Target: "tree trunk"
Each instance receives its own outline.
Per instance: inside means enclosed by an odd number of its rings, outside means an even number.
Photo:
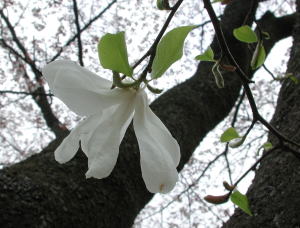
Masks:
[[[237,208],[234,214],[230,219],[223,227],[230,228],[240,227],[247,228],[275,227],[282,228],[293,228],[300,227],[300,197],[298,196],[300,191],[300,161],[288,151],[282,150],[278,150],[268,156],[260,165],[259,169],[256,171],[254,180],[247,193],[249,199],[252,212],[254,216],[250,217]],[[272,125],[289,138],[299,143],[300,141],[300,86],[289,80],[285,80],[282,86],[278,99],[276,111],[272,120]],[[297,0],[297,20],[293,34],[294,41],[288,65],[287,73],[292,73],[300,80],[300,17],[299,13],[300,5],[300,1]],[[274,145],[277,142],[274,136],[270,134],[269,139]]]
[[[133,131],[130,127],[120,148],[120,153],[117,164],[112,173],[109,177],[101,180],[95,179],[85,179],[85,173],[87,169],[87,161],[84,154],[80,151],[73,160],[61,166],[54,161],[53,152],[62,140],[62,137],[55,140],[39,154],[35,155],[20,163],[0,171],[0,227],[100,227],[121,228],[131,227],[137,214],[153,196],[146,189],[141,174],[139,160],[139,151]],[[151,107],[166,125],[180,144],[182,156],[180,164],[178,168],[181,169],[205,135],[227,116],[238,97],[241,85],[237,76],[232,73],[224,75],[226,85],[224,89],[217,89],[210,71],[213,64],[204,62],[199,64],[197,71],[192,78],[168,91],[153,103]],[[232,53],[247,74],[251,76],[249,65],[251,57],[246,46],[232,37],[232,30],[242,24],[248,14],[248,24],[252,23],[257,5],[257,1],[241,0],[235,0],[227,7],[222,19],[222,26]],[[262,21],[269,26],[263,29],[271,34],[271,39],[266,42],[267,53],[277,41],[291,34],[291,26],[294,16],[275,19],[272,14],[268,14]],[[216,39],[212,45],[213,49],[218,50]],[[287,23],[278,30],[278,24]]]

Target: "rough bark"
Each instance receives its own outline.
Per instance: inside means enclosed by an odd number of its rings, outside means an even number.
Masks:
[[[254,180],[247,193],[254,216],[251,217],[237,209],[234,214],[224,226],[227,228],[235,228],[239,227],[248,228],[264,227],[292,228],[300,227],[300,199],[299,195],[300,189],[300,161],[288,151],[283,150],[279,150],[268,156],[261,164],[258,170],[256,171]],[[272,120],[272,124],[289,138],[299,143],[300,139],[300,85],[294,83],[290,80],[286,80],[283,84],[278,98],[276,111]],[[300,1],[297,1],[297,21],[293,35],[294,40],[289,62],[287,72],[292,73],[299,79],[300,75],[300,17],[299,13],[300,5]],[[269,139],[274,145],[278,141],[273,135],[269,135]]]
[[[33,156],[25,161],[0,171],[0,227],[120,227],[125,228],[131,226],[136,215],[153,196],[146,189],[141,176],[139,160],[139,151],[133,131],[129,129],[121,146],[117,164],[111,175],[103,180],[85,179],[85,173],[87,169],[87,161],[83,153],[79,152],[73,160],[63,165],[59,165],[54,161],[53,152],[63,138],[58,138],[39,154]],[[152,104],[152,109],[162,120],[180,144],[182,157],[179,167],[179,171],[190,157],[194,150],[205,135],[227,116],[238,97],[241,85],[239,79],[233,74],[225,74],[226,87],[222,89],[217,89],[212,76],[210,63],[200,63],[196,73],[192,78],[168,91]],[[254,4],[253,11],[248,14],[251,4],[250,0],[235,0],[227,7],[222,20],[222,24],[227,40],[232,52],[246,73],[251,74],[249,70],[250,55],[245,45],[233,39],[231,30],[243,24],[245,15],[250,15],[248,19],[249,25],[253,20],[253,16],[256,10],[256,3]],[[265,19],[274,22],[266,29],[271,35],[272,39],[268,41],[267,53],[278,40],[292,33],[287,26],[278,31],[277,22],[281,22],[286,19],[276,19],[270,15]],[[217,44],[214,40],[212,47],[217,51]]]

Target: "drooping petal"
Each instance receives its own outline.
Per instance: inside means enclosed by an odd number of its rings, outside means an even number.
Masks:
[[[86,174],[86,178],[93,177],[100,179],[107,177],[113,169],[116,163],[119,152],[119,147],[127,128],[130,123],[132,119],[134,108],[134,100],[135,96],[133,92],[129,91],[127,93],[131,93],[131,98],[122,104],[120,104],[115,107],[105,110],[102,115],[100,122],[95,130],[90,134],[88,134],[81,138],[82,146],[83,149],[87,155],[88,159],[88,164],[89,168]]]
[[[141,163],[142,175],[148,190],[153,193],[159,192],[166,193],[172,190],[178,179],[178,174],[176,168],[180,159],[180,149],[178,143],[172,136],[168,130],[157,116],[152,111],[148,105],[146,93],[144,91],[140,91],[136,99],[134,119],[134,127],[139,146],[141,157]]]
[[[97,124],[101,118],[101,113],[98,114],[93,116],[91,116],[81,121],[70,133],[63,141],[60,145],[55,151],[54,156],[55,154],[55,160],[60,163],[64,163],[67,162],[72,159],[75,155],[79,148],[79,143],[81,135],[83,135],[87,134],[93,130],[97,125]]]
[[[43,68],[43,75],[46,79],[52,92],[66,104],[73,111],[82,116],[88,116],[101,111],[114,104],[122,103],[125,98],[126,100],[126,94],[124,90],[118,89],[110,90],[111,82],[98,76],[75,63],[71,61],[63,60],[52,62]]]
[[[55,151],[54,156],[55,154],[55,160],[61,164],[67,162],[72,159],[75,155],[79,148],[79,139],[76,134],[72,134],[72,131],[63,141]]]

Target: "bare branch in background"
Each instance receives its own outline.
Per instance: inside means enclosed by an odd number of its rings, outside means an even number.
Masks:
[[[63,126],[53,113],[52,109],[48,101],[46,96],[41,96],[36,94],[46,94],[45,89],[41,81],[42,73],[38,69],[35,62],[31,58],[21,41],[9,19],[1,9],[0,11],[0,16],[3,20],[7,26],[10,33],[12,37],[12,42],[20,49],[21,53],[20,53],[11,46],[6,43],[3,38],[1,40],[2,46],[8,50],[11,53],[16,56],[17,59],[25,60],[25,64],[28,64],[32,71],[35,77],[35,80],[30,79],[27,73],[26,66],[20,62],[20,66],[22,66],[23,73],[29,92],[36,103],[40,109],[46,122],[48,127],[52,130],[54,134],[58,137],[65,134],[65,128],[60,127]]]
[[[77,36],[78,50],[78,56],[79,62],[81,66],[84,66],[83,57],[83,50],[81,38],[81,32],[82,32],[80,28],[79,16],[79,12],[76,0],[73,0],[73,10],[75,18],[75,24],[77,32]]]
[[[25,95],[29,95],[44,96],[54,96],[53,94],[49,93],[43,93],[29,92],[17,91],[3,90],[1,91],[0,89],[0,94],[10,94]]]
[[[107,10],[111,8],[111,6],[117,2],[117,0],[113,0],[110,4],[106,5],[108,6],[106,7],[94,17],[87,22],[80,30],[80,34],[81,33],[90,27],[93,23],[94,22],[100,18]],[[51,62],[57,59],[62,53],[65,47],[69,46],[71,43],[75,41],[78,35],[78,33],[76,33],[63,45],[56,55],[53,56],[49,62]]]

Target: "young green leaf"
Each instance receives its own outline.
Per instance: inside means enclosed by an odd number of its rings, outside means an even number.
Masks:
[[[233,192],[230,197],[231,201],[246,213],[251,216],[252,216],[252,214],[250,210],[247,196],[242,194],[238,191],[237,190]]]
[[[262,31],[262,35],[264,35],[264,39],[269,40],[271,37],[269,33],[267,32]]]
[[[163,92],[163,90],[161,89],[156,88],[148,84],[146,86],[149,90],[150,91],[155,94],[159,94]]]
[[[196,60],[205,61],[211,61],[215,62],[214,57],[214,53],[211,47],[209,47],[204,53],[199,55],[195,57]]]
[[[271,149],[272,149],[273,146],[271,142],[267,142],[262,145],[262,146],[265,151],[267,151]]]
[[[125,40],[125,34],[124,32],[120,32],[116,34],[109,34],[109,33],[103,36],[100,40],[98,44],[98,53],[100,62],[104,69],[110,69],[117,72],[122,73],[128,76],[132,76],[133,72],[133,71],[129,64],[127,50]]]
[[[251,64],[251,68],[254,70],[261,66],[264,63],[266,56],[265,50],[263,44],[260,42],[258,42],[255,50],[252,57]]]
[[[234,129],[236,128],[231,127],[229,128],[222,134],[220,138],[221,142],[227,142],[231,141],[231,140],[236,138],[240,138],[240,137],[236,130]]]
[[[175,62],[181,58],[183,53],[183,48],[184,42],[189,32],[193,29],[197,27],[198,26],[182,26],[184,27],[179,27],[174,29],[170,31],[162,38],[157,47],[156,51],[156,55],[153,62],[152,69],[151,77],[154,79],[161,77],[166,70]]]
[[[291,80],[296,84],[300,83],[299,82],[299,79],[293,75],[291,74],[287,76],[290,80]]]
[[[258,41],[258,39],[256,33],[247,25],[243,25],[245,26],[242,26],[233,30],[233,34],[235,37],[237,39],[243,42],[248,43],[253,43]]]
[[[212,70],[212,71],[217,87],[220,88],[224,88],[225,85],[223,76],[222,75],[219,68],[220,68],[220,62],[218,61],[213,65]]]
[[[157,0],[157,8],[161,10],[171,10],[168,0]]]

